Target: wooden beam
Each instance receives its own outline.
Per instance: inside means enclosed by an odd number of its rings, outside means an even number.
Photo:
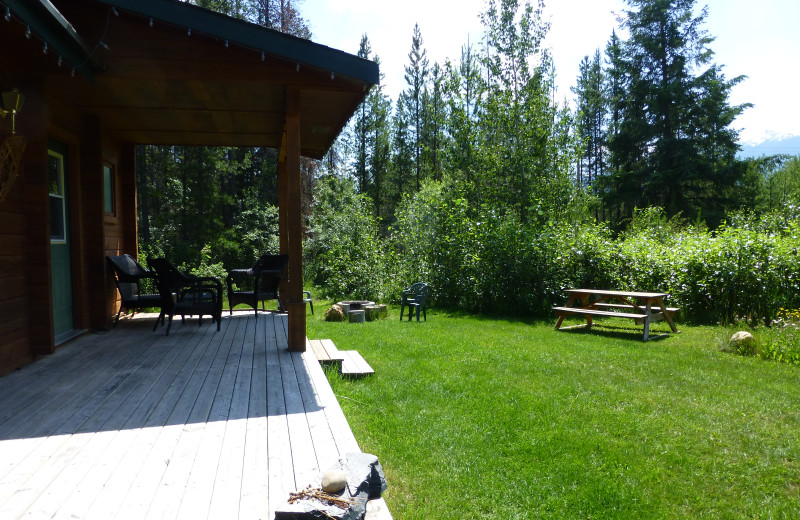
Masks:
[[[302,189],[300,165],[300,121],[299,94],[297,90],[289,89],[286,93],[286,128],[284,144],[281,148],[280,162],[284,163],[283,177],[284,181],[285,233],[282,233],[282,240],[286,239],[286,251],[289,255],[288,279],[283,299],[288,311],[288,342],[289,350],[298,351],[306,351],[306,307],[302,297],[303,282],[302,259]]]
[[[25,232],[25,252],[28,280],[26,288],[28,292],[28,335],[32,356],[51,354],[55,351],[53,318],[51,258],[49,236],[48,155],[46,110],[38,88],[34,87],[26,90],[25,117],[18,120],[18,132],[29,139],[23,158],[23,169],[19,181],[24,182]]]

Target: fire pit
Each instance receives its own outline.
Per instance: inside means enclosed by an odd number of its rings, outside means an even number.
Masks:
[[[336,303],[341,308],[346,320],[353,322],[373,321],[387,316],[387,307],[385,304],[377,305],[374,302],[366,300],[348,300]]]
[[[337,303],[342,309],[346,317],[350,311],[357,310],[364,310],[365,307],[369,305],[375,305],[375,302],[364,300],[350,300],[346,301],[342,301]]]

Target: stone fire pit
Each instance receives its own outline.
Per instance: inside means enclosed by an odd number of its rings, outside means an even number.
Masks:
[[[373,321],[383,317],[387,316],[388,312],[386,304],[380,304],[376,305],[375,302],[364,300],[349,300],[336,303],[342,308],[345,318],[352,322]]]

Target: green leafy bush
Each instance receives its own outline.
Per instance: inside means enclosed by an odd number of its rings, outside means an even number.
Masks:
[[[371,212],[371,202],[368,197],[356,194],[352,184],[346,179],[330,176],[319,180],[313,215],[310,219],[309,232],[304,248],[306,281],[323,290],[332,299],[367,299],[377,301],[386,300],[394,279],[392,254],[386,250],[379,236],[379,227]]]

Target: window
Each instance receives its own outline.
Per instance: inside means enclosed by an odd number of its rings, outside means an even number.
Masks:
[[[112,165],[104,165],[103,168],[104,196],[104,212],[110,214],[115,214],[115,209],[114,205],[115,199],[115,192],[114,171]]]
[[[66,193],[64,181],[64,156],[54,151],[48,151],[49,198],[50,202],[50,218],[51,242],[60,243],[65,243],[67,239],[66,218]]]

